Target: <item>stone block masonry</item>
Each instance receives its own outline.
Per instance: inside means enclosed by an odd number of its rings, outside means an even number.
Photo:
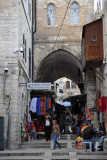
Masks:
[[[18,83],[27,83],[29,79],[30,81],[29,74],[29,50],[30,48],[32,53],[32,34],[31,29],[29,23],[33,24],[27,18],[29,17],[25,15],[29,13],[27,12],[26,14],[25,10],[23,0],[6,0],[0,2],[0,113],[4,117],[5,121],[4,138],[5,147],[6,149],[7,138],[9,138],[10,143],[8,148],[18,148],[18,144],[22,143],[21,142],[21,116],[23,119],[25,113],[27,104],[28,104],[27,95],[27,91],[25,86],[20,87]],[[23,34],[25,35],[26,41],[26,63],[23,57],[23,53],[19,53],[18,51],[14,52],[16,49],[17,51],[20,46],[20,44],[23,44]],[[8,122],[8,115],[10,109],[11,120],[10,129],[10,137],[8,137],[7,132]],[[26,69],[26,74],[21,75],[20,77],[19,72],[19,71],[22,67],[20,64],[19,66],[19,61],[23,62],[23,67],[24,74]],[[8,69],[8,73],[4,73],[5,67],[9,68]],[[26,3],[28,2],[27,0]]]
[[[37,6],[37,31],[35,34],[35,39],[34,58],[34,71],[35,79],[34,77],[35,81],[37,77],[37,71],[40,64],[46,56],[47,56],[51,53],[52,53],[54,45],[55,42],[60,28],[65,14],[67,8],[68,0],[59,1],[55,0],[49,0],[45,1],[38,1]],[[79,59],[80,58],[81,48],[81,42],[82,26],[87,23],[92,21],[93,19],[93,13],[94,5],[94,1],[88,0],[76,0],[80,7],[80,23],[78,24],[71,24],[70,19],[70,8],[71,4],[75,1],[71,0],[64,22],[55,46],[54,50],[63,49],[64,51],[64,49],[68,51]],[[49,3],[53,3],[55,5],[56,9],[56,24],[52,26],[48,25],[47,24],[47,7]],[[62,11],[63,9],[63,13]]]

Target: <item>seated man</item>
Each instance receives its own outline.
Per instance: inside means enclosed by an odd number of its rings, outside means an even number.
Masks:
[[[83,142],[95,142],[95,137],[94,139],[95,133],[94,132],[93,125],[92,124],[88,124],[88,127],[83,130]],[[94,152],[94,146],[93,144],[92,149]]]
[[[96,131],[95,130],[95,135],[100,137],[103,136],[105,132],[105,127],[104,129],[103,123],[102,125],[99,121],[99,124],[97,125],[99,125]]]
[[[103,143],[105,138],[107,138],[107,136],[101,136],[98,148],[99,148],[99,151],[103,151]]]

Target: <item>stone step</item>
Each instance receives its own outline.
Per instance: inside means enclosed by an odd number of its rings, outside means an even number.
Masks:
[[[32,148],[36,148],[34,149],[39,148],[50,148],[52,146],[48,145],[49,146],[45,145],[47,146],[37,145],[25,145],[21,146],[21,149]]]
[[[78,160],[91,160],[89,159],[96,160],[107,160],[107,152],[101,152],[103,153],[99,152],[84,152],[82,153],[82,152],[78,154],[77,152],[77,154]]]
[[[34,142],[36,143],[26,143],[22,144],[22,146],[29,145],[29,146],[33,145],[37,145],[46,146],[50,146],[51,143],[38,143]]]
[[[19,151],[21,150],[15,151],[8,151],[0,152],[0,160],[30,160],[28,159],[33,160],[60,160],[58,159],[66,160],[70,160],[73,158],[70,158],[76,156],[76,152],[68,152],[68,151],[64,149],[64,150],[62,149],[58,151],[56,150],[48,150],[44,149],[43,152],[40,152],[36,150],[37,151],[33,150],[34,151],[30,150],[31,151],[27,150],[23,150]]]
[[[11,156],[13,157],[9,156],[11,157],[0,157],[0,160],[71,160],[72,158],[68,156],[64,157],[62,156],[58,157],[54,157],[54,159],[52,156],[48,157],[41,157],[31,156],[33,157],[29,156],[23,156],[25,157],[19,156],[13,156],[15,157]]]
[[[61,158],[56,158],[50,160],[70,160],[70,158],[65,158],[59,157]]]
[[[88,158],[78,158],[78,160],[103,160],[107,160],[107,157],[92,157]],[[90,158],[91,158],[92,159],[90,159]]]
[[[11,157],[14,156],[42,156],[46,154],[43,152],[38,152],[36,153],[32,152],[34,153],[30,152],[13,152],[7,153],[1,152],[0,155],[0,157],[11,156]]]
[[[95,155],[99,156],[97,155],[107,156],[107,152],[102,151],[90,152],[86,151],[88,152],[83,151],[81,152],[82,151],[78,152],[78,150],[76,154],[79,155],[88,155],[86,156]]]
[[[54,152],[53,151],[52,156],[69,156],[69,152]]]
[[[46,142],[32,141],[28,142],[30,141],[26,142],[24,142],[20,147],[21,149],[30,148],[51,148],[52,143],[53,144],[52,140],[51,142]],[[62,148],[67,148],[67,143],[63,142],[60,140],[59,141],[60,145],[61,143]]]
[[[49,140],[48,142],[44,141],[32,140],[34,141],[27,141],[22,143],[22,145],[29,144],[37,144],[35,143],[39,144],[46,145],[50,144]]]
[[[44,160],[42,156],[42,158],[38,158],[34,156],[30,157],[32,156],[23,156],[25,157],[19,156],[10,157],[12,156],[8,157],[3,157],[1,158],[0,156],[0,160]]]

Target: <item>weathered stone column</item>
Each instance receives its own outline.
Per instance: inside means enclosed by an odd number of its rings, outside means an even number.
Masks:
[[[85,90],[87,94],[87,106],[85,107],[90,108],[96,107],[95,106],[96,92],[96,75],[95,70],[91,69],[87,69],[86,73],[85,82]],[[96,128],[97,116],[96,112],[92,113],[94,114],[94,117],[92,123],[94,127],[95,128]]]
[[[86,72],[85,83],[85,88],[87,95],[87,107],[92,108],[95,106],[96,91],[96,74],[94,70],[90,69],[89,68]]]

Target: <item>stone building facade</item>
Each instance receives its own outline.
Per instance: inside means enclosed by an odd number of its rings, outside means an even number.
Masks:
[[[80,95],[81,94],[79,89],[77,85],[76,84],[72,82],[73,81],[64,77],[62,78],[61,78],[54,82],[54,85],[57,85],[56,95],[56,99],[55,99],[58,104],[58,102],[61,103],[59,102],[63,103],[63,100],[68,97],[71,96]]]
[[[40,0],[42,1],[37,1],[37,18],[36,16],[37,22],[37,30],[34,37],[35,44],[34,45],[34,80],[37,80],[38,72],[40,64],[42,63],[44,59],[54,51],[63,50],[67,51],[71,54],[75,56],[78,60],[80,60],[81,46],[81,41],[82,29],[83,25],[92,21],[93,20],[94,6],[94,1],[92,0],[71,0],[69,4],[69,0],[62,0],[64,1],[58,0]],[[51,13],[50,14],[50,10],[48,14],[48,9],[49,5],[54,5],[54,12],[52,24],[47,24],[49,23],[48,19]],[[76,9],[74,3],[78,5],[77,16],[77,22],[72,22],[73,17],[72,12],[72,7],[74,4],[74,10]],[[66,17],[65,15],[66,12]]]
[[[105,122],[106,130],[106,134],[107,132],[107,111],[103,113],[101,109],[101,104],[100,100],[102,96],[107,97],[107,2],[106,0],[100,1],[102,0],[99,0],[97,3],[97,5],[95,14],[94,18],[95,17],[94,21],[96,22],[97,20],[102,18],[103,24],[103,44],[102,49],[103,47],[103,53],[100,53],[104,56],[102,64],[98,67],[96,69],[96,67],[90,70],[88,69],[90,68],[86,68],[85,78],[85,82],[87,95],[87,106],[91,108],[93,107],[96,108],[94,112],[94,120],[93,122],[95,129],[99,121],[100,123]],[[102,2],[102,5],[101,3]]]
[[[98,92],[100,92],[101,97],[103,96],[107,97],[107,1],[105,0],[103,0],[102,6],[102,10],[100,12],[101,17],[102,15],[103,23],[103,51],[104,59],[102,65],[101,64],[100,68],[97,69],[98,73],[97,74],[98,78],[96,78],[97,93]],[[106,113],[105,113],[103,114],[101,111],[99,116],[99,120],[101,123],[104,119],[104,115],[105,114],[105,119],[106,129],[106,134],[107,132],[107,110]]]
[[[26,121],[26,116],[29,100],[29,94],[26,89],[26,83],[31,81],[32,69],[32,14],[32,0],[8,0],[4,1],[0,1],[0,115],[4,117],[4,147],[11,148],[17,148],[18,146],[21,142],[21,127],[22,121]]]

